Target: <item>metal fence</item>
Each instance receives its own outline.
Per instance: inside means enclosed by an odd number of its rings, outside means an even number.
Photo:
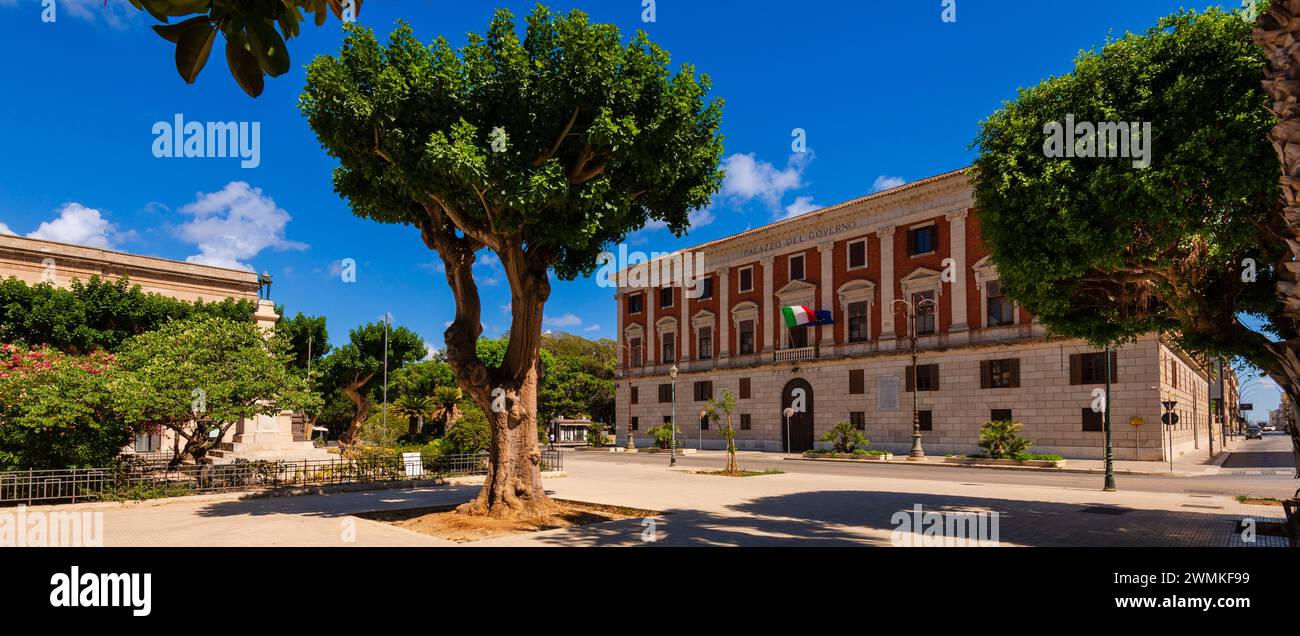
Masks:
[[[487,474],[488,454],[423,455],[408,460],[401,455],[387,455],[349,459],[286,461],[239,461],[235,463],[170,467],[165,464],[132,462],[105,468],[38,470],[0,472],[0,505],[142,499],[271,488],[403,481]],[[542,471],[563,470],[560,451],[545,449],[542,453]]]

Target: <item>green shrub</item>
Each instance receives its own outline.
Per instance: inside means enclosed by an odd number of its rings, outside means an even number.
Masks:
[[[447,428],[446,434],[441,448],[447,454],[469,454],[488,451],[491,441],[491,430],[490,425],[484,413],[473,402],[468,402],[462,406],[462,416]]]
[[[984,449],[986,456],[993,459],[1002,459],[1015,458],[1025,452],[1034,442],[1020,436],[1021,424],[1010,420],[988,421],[981,428],[979,434],[979,447]]]
[[[852,423],[845,421],[837,424],[829,431],[822,436],[821,440],[833,444],[832,452],[840,454],[852,454],[861,447],[865,448],[869,444],[869,440],[855,428]]]
[[[674,435],[674,426],[670,423],[665,423],[650,429],[649,432],[654,439],[657,447],[661,449],[667,449],[671,446]],[[680,428],[676,428],[675,433],[681,434]]]
[[[594,447],[598,448],[606,446],[606,439],[605,430],[608,428],[607,425],[601,422],[593,422],[587,426],[586,440],[588,445]]]

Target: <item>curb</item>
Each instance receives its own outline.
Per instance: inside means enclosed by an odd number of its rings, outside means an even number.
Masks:
[[[784,461],[825,462],[832,462],[871,465],[904,465],[949,468],[966,468],[992,470],[1003,470],[1071,474],[1105,474],[1105,470],[1100,468],[1044,468],[1025,466],[968,464],[951,464],[940,462],[922,462],[903,460],[874,461],[840,460],[825,458],[784,457]],[[1204,475],[1209,473],[1167,472],[1135,471],[1130,469],[1121,469],[1117,468],[1113,472],[1117,475],[1180,477],[1191,477]]]

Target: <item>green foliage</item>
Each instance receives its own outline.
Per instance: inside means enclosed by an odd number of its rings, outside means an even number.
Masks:
[[[606,446],[606,432],[610,426],[602,422],[592,422],[587,427],[586,439],[588,446],[599,448]]]
[[[680,434],[681,432],[680,427],[674,430],[674,426],[669,423],[665,423],[652,428],[648,431],[655,441],[657,447],[661,449],[666,449],[670,448],[675,433]]]
[[[838,423],[829,431],[822,435],[821,441],[832,443],[832,452],[839,454],[853,454],[867,446],[870,442],[862,433],[858,431],[852,423],[846,421]]]
[[[1185,350],[1244,356],[1259,364],[1267,360],[1264,337],[1239,323],[1240,313],[1266,316],[1265,331],[1279,326],[1281,304],[1275,300],[1276,264],[1287,247],[1273,228],[1279,218],[1278,160],[1267,138],[1274,119],[1265,109],[1265,54],[1251,41],[1252,24],[1235,14],[1212,8],[1204,13],[1183,12],[1164,18],[1144,34],[1129,34],[1078,56],[1073,72],[1026,89],[981,124],[972,183],[983,232],[1006,292],[1056,334],[1084,338],[1096,345],[1123,342],[1153,331],[1164,332]],[[1044,156],[1045,124],[1065,121],[1068,114],[1080,122],[1152,122],[1152,166],[1135,168],[1130,158],[1055,158]],[[1250,257],[1259,264],[1257,281],[1243,281],[1242,261]]]
[[[231,321],[221,317],[169,322],[160,329],[128,339],[117,356],[122,371],[111,385],[116,406],[130,423],[164,425],[188,440],[187,452],[203,454],[212,444],[208,434],[215,430],[224,432],[237,421],[259,415],[275,415],[283,410],[312,411],[320,407],[320,397],[308,390],[304,379],[288,371],[289,355],[283,339],[265,339],[257,325],[248,321]]]
[[[472,402],[465,402],[461,417],[448,427],[442,447],[449,454],[467,454],[487,451],[490,445],[491,437],[491,431],[489,423],[484,413]]]
[[[359,429],[357,437],[360,441],[387,449],[396,447],[399,439],[408,434],[408,419],[404,416],[399,416],[395,408],[390,404],[386,417],[383,410],[383,404],[375,406]]]
[[[250,2],[238,0],[129,0],[136,9],[146,11],[165,25],[154,25],[153,30],[164,39],[175,44],[175,62],[178,73],[186,83],[193,83],[208,61],[218,33],[224,37],[226,62],[236,82],[246,94],[256,98],[264,89],[264,75],[276,77],[288,71],[291,64],[285,41],[299,35],[302,21],[313,15],[316,27],[325,24],[329,10],[340,20],[355,19],[363,0],[352,0],[351,17],[344,14],[345,0],[280,0],[265,2]],[[173,24],[170,19],[192,16]]]
[[[359,216],[382,222],[415,225],[446,233],[449,222],[468,235],[510,237],[527,246],[529,256],[553,268],[560,279],[571,280],[594,269],[601,251],[652,220],[663,221],[677,235],[688,227],[688,211],[706,206],[721,184],[721,101],[705,101],[711,82],[687,64],[673,75],[668,54],[639,32],[626,47],[616,26],[592,23],[580,10],[561,16],[540,5],[529,17],[521,40],[511,13],[499,10],[484,35],[472,34],[459,53],[442,37],[426,46],[402,23],[382,46],[371,29],[349,24],[341,53],[312,60],[299,106],[326,150],[341,163],[334,176],[335,189]],[[430,215],[428,205],[456,212],[454,220]],[[493,151],[493,140],[505,141],[504,152]]]
[[[329,351],[331,347],[328,341],[328,332],[326,326],[326,318],[322,316],[306,316],[300,312],[290,319],[283,306],[276,306],[276,313],[282,317],[274,327],[275,336],[286,340],[291,357],[289,365],[292,369],[305,373],[310,359],[314,373],[319,367],[320,361]]]
[[[333,350],[324,360],[324,384],[328,387],[350,387],[361,390],[375,377],[382,372],[384,359],[385,327],[383,322],[366,324],[350,331],[348,343]],[[389,327],[387,338],[389,373],[393,373],[405,365],[415,362],[426,354],[424,342],[418,335],[405,327]]]
[[[251,322],[255,307],[252,302],[228,299],[217,303],[187,302],[144,291],[126,279],[105,280],[93,275],[88,281],[74,280],[66,290],[47,284],[30,285],[13,277],[0,282],[0,342],[37,346],[46,345],[67,353],[80,354],[99,350],[116,351],[128,337],[156,330],[168,321],[212,317]]]
[[[1025,452],[1034,442],[1019,436],[1022,424],[1009,420],[986,422],[980,429],[978,446],[984,450],[987,457],[995,459],[1017,458]]]
[[[47,348],[29,350],[10,345],[0,345],[0,470],[51,469],[107,466],[132,438],[134,432],[114,406],[110,385],[119,369],[112,355],[100,353],[80,357],[67,355]]]

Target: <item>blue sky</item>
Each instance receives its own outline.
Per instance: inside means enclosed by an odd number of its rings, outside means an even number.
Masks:
[[[289,42],[294,68],[284,76],[268,79],[264,95],[251,100],[236,87],[218,50],[194,86],[176,76],[171,45],[147,29],[154,21],[122,0],[58,0],[56,22],[41,22],[42,0],[0,0],[0,59],[6,59],[5,99],[0,100],[0,212],[0,231],[85,243],[175,259],[252,267],[275,275],[274,299],[294,312],[326,315],[336,344],[354,327],[389,313],[439,348],[454,305],[434,255],[410,228],[382,225],[355,218],[330,187],[331,164],[296,108],[307,62],[316,55],[337,53],[342,31],[334,20]],[[627,37],[640,27],[673,55],[674,63],[690,62],[713,77],[715,94],[723,97],[728,183],[688,236],[678,239],[661,229],[647,229],[630,238],[632,249],[667,251],[733,233],[890,186],[966,166],[978,122],[1023,87],[1068,71],[1078,50],[1101,45],[1108,35],[1144,29],[1181,6],[1202,8],[1211,4],[1170,0],[1091,0],[1085,3],[1053,3],[1034,0],[956,0],[956,22],[942,22],[943,0],[813,2],[658,0],[655,23],[642,22],[642,0],[555,1],[555,10],[583,9],[597,21],[616,23]],[[468,31],[482,32],[497,6],[525,15],[533,2],[367,0],[358,20],[385,36],[402,17],[424,41],[442,34],[459,46]],[[260,122],[260,165],[243,169],[238,158],[154,158],[154,123],[171,122],[178,112],[188,121]],[[547,328],[612,338],[616,322],[610,290],[581,279],[556,285],[547,312]],[[498,335],[509,327],[506,285],[490,262],[480,269],[487,334]],[[357,283],[341,282],[337,265],[347,257],[357,261]],[[791,156],[791,132],[806,130],[808,155]]]

